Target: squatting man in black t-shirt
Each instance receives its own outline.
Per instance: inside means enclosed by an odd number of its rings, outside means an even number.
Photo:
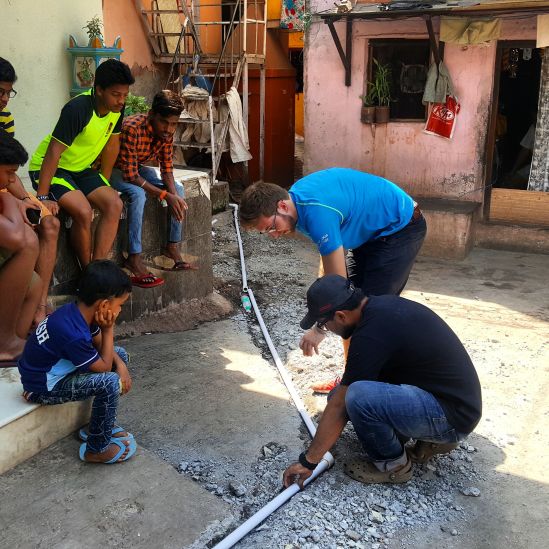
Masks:
[[[286,468],[283,480],[286,487],[296,481],[302,486],[323,456],[335,444],[347,422],[351,421],[368,459],[348,461],[344,471],[353,478],[363,483],[404,483],[412,477],[412,461],[424,463],[433,455],[449,452],[474,429],[481,417],[481,388],[474,366],[460,340],[445,322],[426,306],[392,295],[365,297],[361,290],[343,277],[331,274],[317,280],[307,291],[308,313],[301,322],[302,329],[309,329],[315,324],[346,339],[352,336],[345,372],[340,385],[333,391],[320,421],[317,432],[308,450],[300,455],[299,461]],[[417,440],[413,448],[405,450],[403,443],[411,438]]]

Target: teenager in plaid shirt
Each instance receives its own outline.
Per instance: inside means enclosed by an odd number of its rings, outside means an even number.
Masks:
[[[147,195],[167,201],[169,218],[168,229],[168,241],[163,253],[174,261],[173,270],[183,270],[194,269],[194,266],[182,260],[179,245],[182,239],[182,223],[187,205],[184,199],[184,187],[173,179],[173,138],[183,106],[181,99],[178,95],[168,90],[156,93],[149,113],[130,116],[124,120],[120,139],[120,152],[111,179],[111,185],[120,192],[127,205],[129,240],[128,258],[125,265],[133,273],[132,282],[136,286],[148,288],[163,284],[164,280],[149,272],[142,261],[142,224],[144,207]],[[151,164],[160,165],[160,178],[157,171]]]

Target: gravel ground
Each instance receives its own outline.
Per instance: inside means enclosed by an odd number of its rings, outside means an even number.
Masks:
[[[473,501],[482,495],[482,483],[493,477],[493,472],[482,466],[478,445],[485,437],[474,434],[450,455],[437,457],[428,464],[415,467],[413,479],[406,484],[365,486],[348,478],[342,471],[346,459],[361,453],[360,445],[352,427],[348,425],[333,451],[336,461],[335,466],[296,496],[238,544],[238,548],[273,547],[296,549],[355,547],[359,548],[416,547],[428,546],[418,541],[418,533],[435,527],[447,547],[470,546],[465,541],[452,545],[468,528],[473,515]],[[253,290],[276,348],[293,377],[295,384],[312,416],[316,420],[325,403],[325,396],[313,396],[309,388],[312,383],[340,374],[344,364],[340,339],[331,335],[322,343],[320,356],[304,358],[297,346],[301,333],[298,324],[305,310],[305,290],[316,276],[318,257],[310,242],[300,239],[285,239],[277,242],[256,234],[242,233],[250,286]],[[195,547],[211,546],[273,498],[281,490],[281,472],[308,445],[309,436],[303,427],[301,448],[286,448],[273,441],[259,450],[257,460],[247,475],[234,475],[235,464],[203,461],[196,454],[180,464],[179,472],[190,476],[210,491],[232,505],[238,520],[227,524],[216,524],[196,543]],[[249,331],[265,358],[271,358],[253,314],[244,314],[240,305],[240,264],[231,211],[214,216],[214,272],[217,289],[237,306],[233,321]],[[513,362],[500,361],[497,352],[502,334],[495,330],[492,340],[477,339],[473,333],[462,338],[478,368],[490,364],[491,375],[509,377]],[[492,444],[500,449],[513,444],[513,436],[489,422],[486,432],[491,434]],[[419,292],[414,298],[429,305],[430,297]],[[544,353],[534,345],[529,351],[532,355]],[[227,475],[235,479],[227,483]]]

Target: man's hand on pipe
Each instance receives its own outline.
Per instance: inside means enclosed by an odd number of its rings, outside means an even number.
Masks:
[[[285,471],[283,477],[283,483],[286,489],[292,484],[297,482],[300,488],[303,489],[303,484],[306,479],[314,472],[304,467],[298,462],[296,462],[289,466]]]

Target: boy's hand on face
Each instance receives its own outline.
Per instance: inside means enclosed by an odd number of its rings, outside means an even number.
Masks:
[[[102,331],[112,329],[113,326],[116,320],[116,315],[113,314],[112,310],[108,309],[100,308],[95,312],[95,321]]]

